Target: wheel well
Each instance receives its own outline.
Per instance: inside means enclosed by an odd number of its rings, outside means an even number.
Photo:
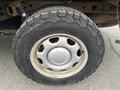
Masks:
[[[21,20],[21,17],[20,16],[22,15],[23,11],[27,13],[28,15],[29,16],[35,12],[43,8],[50,6],[58,6],[58,5],[71,7],[81,11],[91,18],[98,26],[103,26],[105,23],[105,25],[109,22],[114,21],[112,22],[117,22],[116,11],[116,5],[118,4],[118,0],[46,0],[42,1],[36,0],[37,1],[31,0],[27,0],[29,1],[23,0],[14,0],[16,1],[10,0],[3,0],[5,1],[0,1],[0,23],[2,23],[11,19],[12,19],[16,17]]]

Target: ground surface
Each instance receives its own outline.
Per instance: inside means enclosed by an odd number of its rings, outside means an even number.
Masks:
[[[77,90],[120,90],[120,44],[115,44],[115,39],[119,38],[120,40],[120,33],[118,30],[118,26],[115,26],[113,27],[101,29],[102,34],[103,34],[106,46],[106,50],[103,62],[94,74],[93,74],[88,78],[81,82],[80,82],[77,84],[67,86],[45,86],[32,81],[32,80],[29,79],[20,72],[14,62],[12,52],[11,46],[13,37],[0,37],[0,90],[74,90],[72,89]]]

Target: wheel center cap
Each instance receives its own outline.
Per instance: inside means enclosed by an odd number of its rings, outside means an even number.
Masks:
[[[71,60],[71,54],[70,53],[67,49],[59,47],[57,48],[55,48],[51,50],[48,54],[48,60],[52,65],[56,65],[59,66],[63,65],[67,63]]]

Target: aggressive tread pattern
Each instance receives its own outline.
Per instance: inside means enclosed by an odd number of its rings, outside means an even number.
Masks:
[[[98,28],[92,20],[85,15],[79,11],[68,7],[58,6],[54,7],[45,8],[35,13],[26,20],[25,21],[21,26],[17,32],[15,37],[13,41],[13,47],[14,53],[16,53],[17,53],[16,49],[20,47],[20,44],[18,44],[19,40],[26,36],[26,34],[30,32],[31,28],[33,28],[38,25],[39,26],[41,25],[42,26],[45,22],[56,23],[62,20],[68,23],[71,23],[76,24],[80,27],[83,27],[88,28],[88,32],[90,32],[91,36],[96,39],[97,43],[97,47],[99,48],[99,55],[100,57],[97,63],[96,67],[94,67],[90,73],[86,74],[87,75],[83,77],[85,78],[80,79],[82,80],[87,77],[94,72],[95,72],[96,68],[99,66],[102,61],[103,55],[105,50],[104,49],[104,41],[100,32],[98,29]],[[18,62],[16,60],[17,60],[16,57],[17,58],[16,54],[15,54],[14,58],[15,58],[15,61],[19,69],[26,75],[30,78],[34,80],[35,79],[31,77],[31,76],[26,73],[25,72],[23,68],[21,67],[20,66]],[[29,26],[29,30],[23,29],[27,25]],[[39,82],[43,83],[40,81],[35,80],[35,81]],[[39,22],[38,20],[39,18]]]

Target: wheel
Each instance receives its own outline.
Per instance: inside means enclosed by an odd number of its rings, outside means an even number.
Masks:
[[[43,84],[54,85],[63,85],[67,84],[76,83],[82,80],[92,74],[97,68],[102,61],[104,53],[105,46],[104,45],[104,41],[100,32],[96,26],[89,18],[79,11],[76,10],[71,8],[59,6],[57,7],[51,7],[45,8],[39,11],[28,18],[21,26],[17,32],[13,42],[13,46],[14,54],[15,61],[19,69],[27,76],[33,80]]]

